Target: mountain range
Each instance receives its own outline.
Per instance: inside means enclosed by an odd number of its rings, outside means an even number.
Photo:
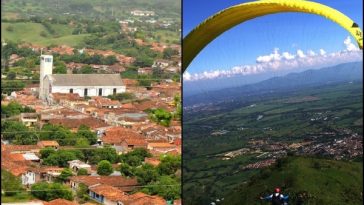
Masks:
[[[303,88],[326,85],[331,84],[346,83],[354,81],[363,81],[363,62],[352,62],[350,63],[340,64],[335,66],[318,69],[312,69],[297,73],[290,73],[283,76],[270,78],[259,82],[241,86],[233,87],[210,91],[206,90],[197,94],[190,95],[184,91],[184,107],[202,103],[214,103],[226,100],[232,100],[238,98],[246,97],[254,95],[261,95],[267,93],[275,93],[291,91]],[[196,89],[201,89],[201,87],[196,87]]]

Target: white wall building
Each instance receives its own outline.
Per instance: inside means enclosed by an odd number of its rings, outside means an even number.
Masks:
[[[40,68],[40,87],[39,98],[45,101],[49,101],[49,94],[54,93],[77,93],[80,97],[90,96],[88,97],[97,96],[106,96],[118,93],[122,93],[126,91],[126,87],[123,83],[120,74],[52,74],[53,61],[53,57],[50,55],[42,55],[40,61],[41,59]]]

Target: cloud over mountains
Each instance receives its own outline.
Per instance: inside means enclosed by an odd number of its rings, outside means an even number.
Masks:
[[[259,56],[256,59],[256,64],[250,65],[244,65],[236,66],[228,70],[224,70],[206,71],[202,73],[191,74],[186,71],[183,75],[184,81],[192,81],[210,79],[228,77],[239,75],[249,75],[282,70],[292,70],[300,68],[312,68],[333,65],[341,63],[356,61],[362,60],[362,51],[357,46],[353,44],[350,37],[347,37],[344,41],[345,49],[337,52],[327,53],[324,49],[320,49],[316,52],[312,50],[305,52],[299,49],[294,53],[284,52],[280,52],[279,48],[275,48],[271,54]]]

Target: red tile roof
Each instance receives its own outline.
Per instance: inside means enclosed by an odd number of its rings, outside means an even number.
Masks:
[[[127,178],[120,176],[74,176],[69,179],[72,181],[82,183],[88,186],[99,184],[109,185],[118,188],[123,191],[132,191],[134,188],[134,186],[138,185],[137,180],[136,178]]]
[[[139,192],[136,193],[131,195],[129,195],[129,200],[125,202],[125,205],[165,205],[166,203],[166,202],[162,197],[158,196],[153,196],[149,195]]]
[[[108,185],[100,184],[102,185],[98,185],[90,187],[89,188],[90,190],[98,194],[103,196],[109,200],[112,201],[123,201],[127,200],[128,196],[126,193],[112,186]]]
[[[79,205],[78,203],[71,201],[70,201],[63,199],[57,199],[47,202],[42,203],[45,205]]]

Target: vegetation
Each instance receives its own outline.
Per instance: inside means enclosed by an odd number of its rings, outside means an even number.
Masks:
[[[113,171],[112,164],[110,162],[106,160],[103,160],[99,162],[97,168],[97,174],[107,176],[114,172]]]
[[[165,110],[161,108],[157,109],[155,109],[150,111],[150,119],[162,125],[167,127],[169,126],[172,119],[172,114]]]
[[[315,158],[294,157],[290,157],[281,161],[280,167],[273,167],[261,170],[259,174],[255,175],[246,183],[239,186],[236,191],[230,194],[226,199],[224,204],[239,204],[243,201],[249,204],[261,204],[256,200],[259,196],[271,193],[275,186],[279,186],[283,188],[282,192],[290,197],[289,201],[293,204],[296,202],[298,194],[305,194],[304,203],[311,204],[360,204],[362,200],[361,194],[363,190],[362,182],[363,178],[363,170],[362,163],[358,163],[338,161]]]
[[[14,196],[18,194],[18,192],[22,192],[24,189],[21,183],[21,180],[17,177],[16,177],[9,172],[3,169],[1,169],[1,174],[2,196],[4,193],[4,196]]]
[[[33,184],[31,188],[31,194],[35,197],[42,200],[49,201],[59,198],[62,198],[68,200],[73,200],[73,195],[72,191],[67,185],[63,185],[59,183],[53,183],[41,182],[39,183]]]
[[[1,114],[6,116],[9,117],[21,114],[22,113],[34,113],[35,111],[35,110],[27,106],[23,106],[20,104],[14,101],[13,101],[6,105],[1,105]]]
[[[333,85],[306,89],[283,93],[272,93],[264,95],[252,95],[239,101],[221,103],[210,110],[206,109],[202,112],[184,112],[184,133],[188,133],[188,137],[184,139],[183,158],[184,162],[183,173],[184,193],[187,197],[184,203],[191,204],[199,204],[208,203],[217,198],[223,198],[234,190],[238,184],[248,181],[253,175],[257,174],[258,170],[241,170],[245,166],[258,161],[255,154],[240,155],[229,160],[223,160],[215,155],[244,148],[251,139],[262,140],[269,138],[277,142],[294,143],[313,136],[320,136],[324,132],[335,132],[340,129],[349,129],[362,136],[362,103],[362,82],[357,83]],[[327,120],[311,121],[311,118],[316,118],[316,113],[327,113]],[[331,137],[318,137],[315,142],[324,142],[342,137],[338,135]],[[219,136],[215,136],[210,134],[219,130],[227,130],[229,133]],[[304,102],[305,96],[313,96],[315,100]],[[265,116],[260,120],[256,120],[259,115]]]

